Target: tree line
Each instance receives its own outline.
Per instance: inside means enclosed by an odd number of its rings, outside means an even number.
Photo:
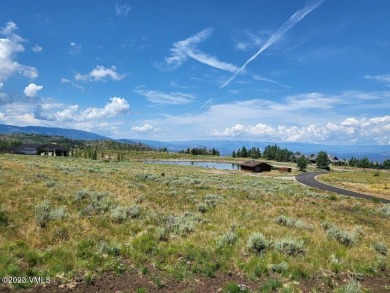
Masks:
[[[179,151],[179,153],[189,154],[194,155],[205,155],[220,156],[220,152],[218,150],[214,148],[210,149],[205,148],[207,147],[200,148],[196,147],[197,148],[188,148],[184,150]]]
[[[361,158],[363,159],[358,159],[353,157],[348,161],[348,165],[352,167],[364,168],[375,169],[385,169],[389,170],[390,168],[390,159],[387,159],[380,163],[378,162],[368,161],[370,160],[366,157]]]

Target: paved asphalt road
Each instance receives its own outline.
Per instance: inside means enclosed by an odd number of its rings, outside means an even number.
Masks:
[[[381,202],[388,203],[390,203],[390,200],[385,199],[372,196],[355,192],[335,187],[322,183],[316,180],[315,176],[325,173],[319,172],[308,172],[310,173],[305,173],[295,176],[297,181],[306,185],[317,188],[322,190],[334,192],[339,194],[344,195],[355,197],[372,200],[377,200]]]

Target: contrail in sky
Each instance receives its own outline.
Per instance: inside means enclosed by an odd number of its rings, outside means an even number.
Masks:
[[[258,50],[256,54],[255,54],[246,61],[243,66],[238,69],[220,88],[223,88],[229,84],[233,80],[237,77],[238,74],[246,68],[248,64],[254,60],[260,54],[274,43],[280,39],[284,34],[296,24],[300,21],[308,14],[322,4],[324,0],[320,0],[313,3],[297,11],[279,28],[277,32],[272,35],[262,47]]]

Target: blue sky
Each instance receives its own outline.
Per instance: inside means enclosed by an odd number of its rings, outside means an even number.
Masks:
[[[0,4],[0,123],[22,126],[33,125],[81,129],[116,138],[130,138],[168,141],[177,140],[210,139],[304,142],[332,144],[390,144],[390,56],[389,19],[390,1],[384,0],[336,1],[332,0],[294,1],[248,1],[199,0],[195,1],[102,1],[2,0]]]

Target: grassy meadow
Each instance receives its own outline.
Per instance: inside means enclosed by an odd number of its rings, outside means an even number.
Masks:
[[[223,274],[239,275],[250,281],[259,281],[258,291],[268,292],[261,285],[264,280],[276,279],[275,291],[292,292],[299,290],[301,281],[315,277],[335,292],[343,292],[345,283],[362,277],[389,276],[390,262],[388,250],[390,246],[390,206],[375,202],[338,196],[303,186],[294,181],[237,171],[220,171],[188,166],[145,164],[141,159],[177,158],[178,155],[152,153],[128,152],[124,161],[110,162],[68,157],[46,157],[0,154],[0,276],[49,276],[64,284],[77,279],[88,283],[110,271],[120,275],[132,270],[150,279],[157,289],[163,287],[166,279],[186,282],[201,275],[210,278]],[[381,180],[390,174],[382,171],[379,176],[365,173],[367,180]],[[354,183],[360,182],[361,173],[351,172],[341,176],[356,176]],[[334,183],[340,173],[323,176]],[[338,276],[344,276],[345,282],[334,283]],[[30,285],[14,284],[14,288]],[[384,181],[377,181],[381,187]]]
[[[383,170],[356,170],[352,172],[343,172],[331,173],[319,176],[319,180],[325,183],[341,187],[347,189],[355,191],[374,195],[381,198],[390,199],[390,172]]]

